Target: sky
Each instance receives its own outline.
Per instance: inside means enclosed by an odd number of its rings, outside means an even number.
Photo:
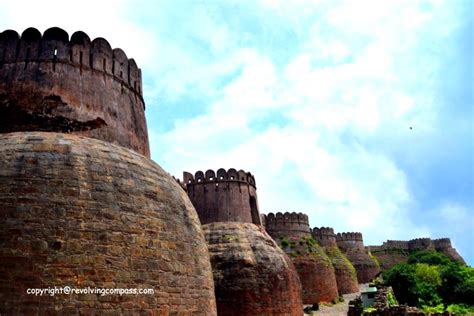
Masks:
[[[366,245],[380,244],[387,239],[404,240],[419,237],[450,237],[453,244],[470,265],[474,265],[474,217],[473,2],[469,0],[346,1],[274,0],[237,1],[198,0],[152,1],[139,0],[91,1],[53,1],[0,0],[0,30],[13,29],[20,33],[31,25],[43,31],[52,26],[62,27],[70,34],[81,29],[92,38],[105,37],[113,47],[121,47],[129,58],[134,58],[141,69],[152,158],[171,174],[182,178],[182,172],[223,168],[243,169],[255,174],[260,212],[302,212],[309,215],[311,227],[330,226],[338,232],[361,231]]]

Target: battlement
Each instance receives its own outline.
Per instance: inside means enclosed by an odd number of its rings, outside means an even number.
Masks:
[[[29,28],[24,31],[21,36],[14,30],[6,30],[0,34],[0,67],[6,64],[13,63],[24,63],[25,71],[28,67],[28,64],[33,62],[66,63],[70,64],[81,69],[79,73],[81,76],[83,71],[90,70],[96,71],[112,77],[142,98],[142,87],[141,71],[138,67],[134,59],[128,59],[124,51],[119,48],[112,49],[108,41],[103,38],[97,38],[91,41],[88,35],[81,31],[74,32],[69,40],[69,34],[62,29],[57,27],[47,29],[42,35],[36,28]]]
[[[283,213],[279,212],[275,214],[273,213],[263,214],[267,227],[288,226],[293,225],[291,224],[297,223],[300,225],[309,227],[309,222],[307,214],[292,212],[287,212]]]
[[[443,238],[431,240],[430,238],[417,238],[408,241],[398,240],[389,240],[385,241],[382,245],[376,246],[369,246],[371,251],[380,251],[393,249],[404,250],[421,250],[433,248],[440,249],[452,248],[450,238]]]
[[[431,239],[429,238],[417,238],[408,241],[408,246],[409,250],[421,250],[433,248],[433,244]]]
[[[339,248],[343,251],[345,252],[349,250],[350,249],[365,250],[365,248],[363,242],[362,234],[359,232],[346,232],[342,233],[337,233],[336,236],[336,243]]]
[[[227,171],[223,168],[219,168],[216,173],[214,170],[208,170],[204,173],[203,171],[199,171],[195,172],[194,176],[188,172],[183,172],[183,183],[187,186],[207,184],[211,183],[215,183],[217,188],[219,183],[234,182],[239,182],[243,183],[248,184],[256,188],[255,178],[250,172],[246,172],[242,170],[237,171],[237,170],[232,168]]]
[[[362,233],[358,232],[345,232],[343,233],[337,233],[336,236],[336,240],[339,241],[356,241],[363,242]]]
[[[317,228],[319,227],[314,227],[311,231],[313,238],[319,242],[321,246],[336,246],[336,236],[333,228],[329,227],[323,227]]]
[[[432,240],[434,245],[435,249],[443,249],[452,248],[452,246],[450,238],[439,238],[441,239],[436,239]]]
[[[246,172],[242,170],[230,169],[227,171],[221,168],[216,172],[212,170],[202,171],[197,171],[194,175],[188,172],[183,172],[183,182],[189,197],[197,211],[202,224],[214,222],[246,222],[260,225],[261,223],[258,207],[255,180],[254,176],[250,172]]]
[[[36,28],[28,28],[20,36],[16,31],[7,30],[0,33],[0,133],[6,133],[24,131],[45,131],[77,134],[110,142],[129,148],[149,157],[148,137],[144,110],[145,104],[143,99],[141,71],[134,60],[128,58],[121,48],[113,49],[105,39],[97,38],[91,41],[88,35],[81,31],[74,32],[70,38],[67,32],[57,27],[47,29],[42,35]]]
[[[283,213],[279,212],[275,214],[273,213],[269,213],[266,215],[264,215],[265,223],[265,228],[270,235],[275,239],[278,239],[284,237],[289,237],[300,238],[309,235],[311,231],[309,227],[309,222],[307,214],[292,212],[287,212]]]

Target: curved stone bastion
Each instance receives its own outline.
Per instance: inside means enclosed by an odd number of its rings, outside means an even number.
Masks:
[[[134,151],[99,140],[75,135],[43,132],[0,133],[0,281],[0,315],[20,314],[43,315],[60,314],[69,315],[128,314],[167,315],[216,315],[213,279],[208,251],[196,212],[186,194],[176,182],[155,163]],[[154,288],[154,295],[69,295],[41,296],[27,295],[27,288],[63,287],[67,286],[78,288]]]
[[[68,32],[56,27],[46,30],[42,35],[36,28],[28,28],[20,36],[16,31],[6,30],[0,33],[0,133],[24,131],[45,131],[78,134],[114,143],[134,150],[149,157],[149,148],[142,87],[141,72],[133,58],[129,59],[122,49],[114,48],[103,38],[90,39],[84,32],[78,31],[69,36]]]
[[[232,316],[253,315],[287,315],[302,316],[301,288],[299,278],[291,261],[266,232],[262,228],[250,223],[226,222],[216,222],[203,225],[204,234],[208,245],[214,276],[218,315]]]
[[[330,302],[338,299],[338,290],[334,268],[331,261],[318,244],[312,237],[307,214],[290,212],[279,213],[270,213],[262,217],[267,232],[290,257],[298,273],[302,287],[302,299],[304,304],[313,304],[321,302]]]

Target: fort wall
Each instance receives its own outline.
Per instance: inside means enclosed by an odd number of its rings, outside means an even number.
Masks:
[[[336,236],[336,241],[339,248],[345,253],[347,257],[351,262],[356,270],[357,274],[357,278],[359,283],[366,283],[370,281],[380,272],[380,268],[378,263],[370,256],[364,246],[362,234],[359,232],[348,232],[346,233],[338,233]]]
[[[313,237],[316,241],[318,241],[321,246],[330,247],[337,246],[336,239],[336,234],[334,233],[334,229],[329,227],[323,227],[319,228],[315,227],[311,230],[311,233]]]
[[[336,236],[336,242],[338,246],[341,250],[345,251],[349,249],[358,249],[363,250],[364,248],[363,240],[362,235],[360,232],[346,232],[342,233],[337,233]]]
[[[129,59],[120,48],[112,49],[109,43],[103,38],[90,39],[84,32],[78,31],[69,38],[68,32],[54,26],[41,34],[37,29],[27,28],[20,37],[17,32],[8,29],[0,34],[0,133],[23,131],[48,131],[77,134],[99,139],[129,148],[149,157],[149,148],[142,90],[141,71],[133,59]]]
[[[186,188],[188,195],[197,211],[202,224],[217,222],[237,222],[261,224],[256,190],[255,177],[250,173],[242,170],[230,169],[227,171],[221,168],[216,172],[212,170],[202,171],[198,171],[193,175],[188,172],[183,172],[183,184]]]
[[[366,247],[368,251],[375,253],[381,264],[384,270],[391,267],[397,263],[404,262],[408,259],[409,253],[410,251],[425,250],[436,250],[446,255],[452,259],[464,263],[464,259],[459,254],[453,247],[449,238],[432,239],[428,238],[418,238],[407,241],[395,240],[386,240],[382,245]],[[395,253],[394,251],[398,251],[400,253]]]
[[[263,215],[265,224],[265,228],[270,235],[275,239],[286,237],[301,238],[310,235],[311,231],[309,227],[309,222],[307,214],[292,212],[287,212],[283,213],[279,212],[275,214],[273,213],[266,214],[268,215]]]

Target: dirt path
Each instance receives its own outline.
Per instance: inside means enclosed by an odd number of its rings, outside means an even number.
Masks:
[[[349,301],[361,294],[359,293],[354,293],[350,294],[347,294],[343,295],[345,301],[332,306],[328,306],[320,305],[320,310],[316,311],[311,314],[304,314],[307,315],[317,315],[338,316],[346,316],[348,311],[348,305]]]

